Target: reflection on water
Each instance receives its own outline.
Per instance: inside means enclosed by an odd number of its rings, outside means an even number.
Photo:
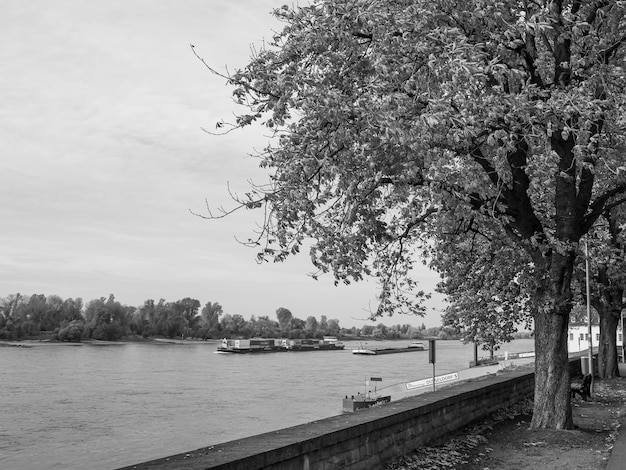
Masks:
[[[89,346],[41,345],[31,348],[0,348],[0,405],[2,412],[0,431],[0,468],[19,470],[54,469],[109,469],[341,414],[342,397],[363,390],[364,379],[370,376],[383,377],[383,386],[429,377],[433,371],[426,352],[372,356],[357,356],[350,353],[360,342],[346,342],[346,350],[249,355],[216,354],[216,343],[195,343],[187,345],[123,344],[106,347]],[[473,347],[456,341],[438,341],[437,346],[437,374],[466,369],[473,356]],[[501,349],[512,352],[533,350],[532,340],[518,340]],[[376,347],[405,347],[409,342],[375,342]]]

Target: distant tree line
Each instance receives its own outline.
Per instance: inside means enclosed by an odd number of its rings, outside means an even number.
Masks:
[[[93,339],[114,341],[130,335],[146,337],[158,336],[170,338],[191,336],[205,339],[218,336],[220,329],[220,317],[223,308],[217,303],[208,302],[200,311],[201,304],[197,299],[186,298],[172,302],[162,299],[157,302],[151,299],[147,300],[139,307],[123,305],[112,295],[91,300],[85,304],[81,298],[65,299],[55,295],[34,294],[29,297],[16,294],[0,299],[0,339],[20,339],[47,336],[63,341],[79,341],[83,339]]]
[[[61,341],[78,342],[84,339],[91,339],[115,341],[127,337],[148,337],[215,339],[224,337],[305,338],[321,338],[325,336],[337,336],[343,338],[402,339],[420,339],[427,338],[454,339],[460,336],[450,327],[426,328],[423,323],[419,328],[408,324],[388,326],[381,323],[349,328],[341,328],[337,319],[329,319],[323,314],[319,319],[312,315],[303,320],[294,316],[289,309],[281,307],[276,310],[276,321],[268,316],[253,316],[247,321],[242,315],[224,313],[222,306],[217,302],[207,302],[202,308],[199,299],[185,298],[171,302],[161,299],[157,302],[150,298],[138,307],[123,305],[112,295],[91,300],[85,304],[81,298],[62,298],[56,295],[34,294],[28,297],[17,293],[0,299],[0,340],[14,340],[45,337]]]

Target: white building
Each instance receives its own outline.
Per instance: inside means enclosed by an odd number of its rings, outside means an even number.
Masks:
[[[568,345],[568,352],[573,353],[583,351],[589,349],[589,334],[588,325],[581,325],[573,324],[569,326]],[[599,325],[592,325],[592,335],[591,342],[593,347],[597,348],[599,344],[600,334],[600,329]],[[617,329],[617,344],[618,354],[622,357],[623,345],[623,331],[620,324]]]

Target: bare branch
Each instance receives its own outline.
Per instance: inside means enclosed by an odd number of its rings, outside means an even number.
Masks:
[[[226,74],[219,72],[208,64],[196,51],[194,44],[190,44],[191,49],[193,53],[200,62],[212,73],[226,80],[230,84],[243,87],[248,91],[251,91],[261,96],[270,96],[278,100],[281,96],[274,94],[267,90],[260,90],[250,85],[250,83],[235,79],[231,74],[227,72]]]

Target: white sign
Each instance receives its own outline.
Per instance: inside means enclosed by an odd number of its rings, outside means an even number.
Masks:
[[[414,382],[406,383],[406,389],[409,390],[426,387],[428,386],[432,386],[433,382],[432,377],[427,379],[420,380]],[[458,380],[459,376],[457,372],[447,374],[435,377],[435,384],[438,384],[451,381]]]

